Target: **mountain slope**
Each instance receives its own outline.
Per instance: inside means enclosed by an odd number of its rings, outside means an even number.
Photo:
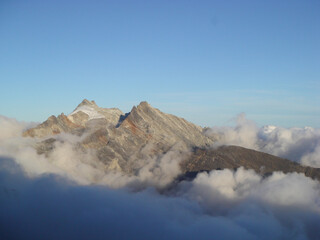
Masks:
[[[178,151],[185,151],[190,148],[195,147],[208,147],[213,143],[213,139],[206,136],[202,133],[202,128],[191,123],[181,118],[168,114],[166,114],[151,106],[146,102],[141,102],[138,106],[134,106],[129,113],[124,114],[118,109],[113,108],[109,109],[99,107],[92,101],[84,99],[72,113],[67,116],[61,114],[57,118],[53,116],[43,123],[34,128],[30,129],[22,134],[25,136],[42,138],[37,147],[38,153],[49,155],[53,149],[58,138],[54,135],[65,133],[78,135],[81,137],[76,147],[83,152],[87,149],[94,149],[99,160],[104,163],[107,170],[120,170],[128,173],[132,173],[144,164],[146,159],[155,157],[168,151],[175,145]]]
[[[243,166],[246,169],[252,169],[256,172],[264,176],[267,176],[271,174],[275,171],[280,171],[286,173],[296,172],[299,173],[304,173],[308,177],[320,180],[320,168],[315,168],[303,166],[295,162],[265,153],[241,147],[237,146],[223,146],[216,149],[195,149],[192,155],[187,160],[182,163],[182,169],[186,175],[203,171],[210,171],[214,169],[218,170],[223,169],[236,169]]]

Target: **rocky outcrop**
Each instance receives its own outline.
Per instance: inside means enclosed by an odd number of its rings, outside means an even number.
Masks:
[[[30,137],[40,137],[40,138],[48,136],[55,135],[59,134],[63,132],[70,133],[76,133],[76,130],[81,130],[83,127],[73,122],[66,116],[63,113],[57,117],[53,116],[53,115],[47,119],[47,120],[36,127],[28,130],[23,133],[24,138],[25,137],[29,136]]]
[[[189,122],[182,118],[177,117],[173,115],[164,113],[159,110],[152,107],[146,102],[141,102],[137,107],[133,107],[129,114],[121,124],[119,128],[129,128],[133,134],[140,135],[151,139],[155,142],[161,142],[166,145],[171,146],[178,142],[182,142],[189,147],[196,146],[200,147],[209,146],[213,143],[213,139],[209,138],[202,133],[203,129],[199,126],[197,126]]]

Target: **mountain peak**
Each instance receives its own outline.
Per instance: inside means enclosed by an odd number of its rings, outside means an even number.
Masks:
[[[146,101],[141,101],[143,102],[139,102],[141,103],[136,107],[137,109],[145,111],[146,110],[155,109]]]
[[[151,107],[151,105],[146,101],[141,101],[139,105],[137,106],[147,106]]]
[[[138,114],[139,116],[139,112],[150,112],[150,110],[156,109],[154,108],[146,101],[141,101],[138,106],[133,106],[130,112],[129,113],[129,114],[134,115]]]
[[[86,99],[84,99],[77,107],[77,108],[83,106],[97,106],[97,105],[94,100],[90,101]]]

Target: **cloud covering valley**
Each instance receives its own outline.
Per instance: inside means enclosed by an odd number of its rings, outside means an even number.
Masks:
[[[227,169],[200,173],[193,180],[181,182],[171,185],[172,181],[180,174],[179,163],[185,154],[173,149],[167,153],[156,157],[148,157],[149,146],[145,147],[141,167],[135,175],[129,176],[119,173],[105,171],[95,157],[94,152],[79,152],[74,150],[73,146],[81,137],[64,134],[59,135],[60,141],[55,142],[55,148],[49,156],[39,155],[33,147],[37,143],[34,139],[21,137],[22,131],[31,126],[27,123],[22,123],[15,120],[0,116],[0,239],[106,239],[225,239],[320,239],[319,227],[320,219],[320,182],[296,173],[287,174],[276,172],[267,177],[262,177],[253,171],[240,168],[235,171]],[[292,128],[270,127],[260,128],[240,114],[236,127],[214,128],[207,130],[207,134],[218,133],[220,137],[219,144],[234,144],[266,152],[293,160],[309,166],[319,167],[320,130],[311,128]]]

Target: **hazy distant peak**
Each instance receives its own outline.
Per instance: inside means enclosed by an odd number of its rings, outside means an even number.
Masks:
[[[263,125],[262,131],[265,133],[269,133],[273,132],[276,128],[276,126],[270,125],[265,125],[264,127]]]

